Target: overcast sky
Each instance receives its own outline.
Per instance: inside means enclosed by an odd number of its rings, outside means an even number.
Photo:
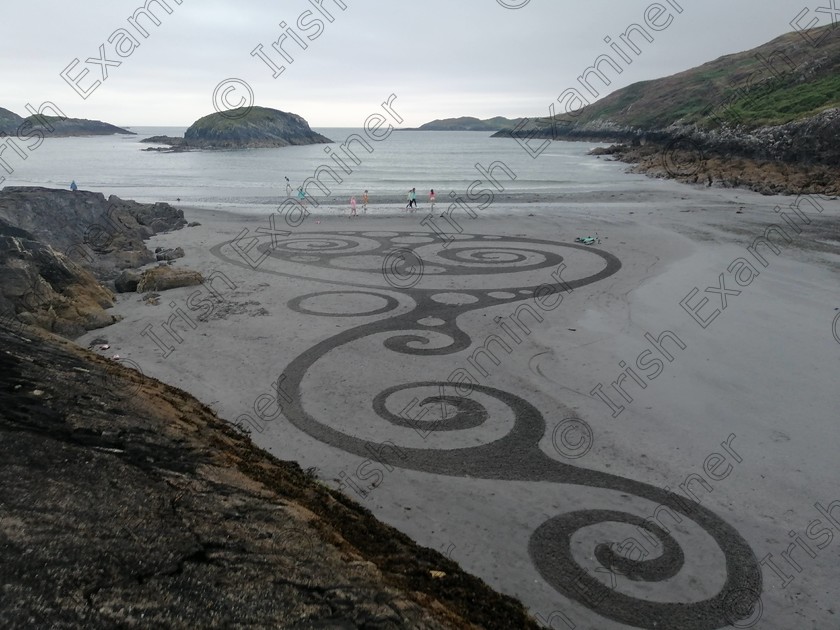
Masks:
[[[411,127],[436,118],[467,115],[494,116],[547,115],[548,107],[599,55],[610,52],[605,36],[616,40],[632,23],[642,23],[650,1],[621,0],[345,0],[346,11],[333,0],[321,0],[335,20],[330,24],[312,5],[318,0],[182,0],[167,0],[172,14],[152,6],[161,21],[160,27],[141,19],[149,37],[143,38],[127,20],[147,0],[4,0],[2,11],[4,27],[0,43],[1,106],[25,115],[25,104],[54,101],[67,116],[102,120],[121,125],[187,125],[214,110],[213,91],[224,79],[237,78],[251,85],[257,104],[298,113],[316,127],[359,126],[391,93],[396,94],[395,109]],[[792,30],[790,23],[803,8],[830,4],[828,0],[678,0],[683,10],[664,31],[652,32],[654,43],[642,42],[643,51],[615,80],[609,90],[681,71],[729,53],[746,50]],[[73,78],[86,67],[90,72],[78,85],[79,90],[91,90],[94,79],[102,80],[102,66],[85,60],[99,57],[103,43],[106,59],[122,62],[120,66],[105,66],[109,76],[84,99],[59,75],[76,57],[82,62],[67,73]],[[282,33],[279,23],[285,21],[309,47],[304,51],[289,38],[284,47],[295,61],[286,63],[270,46]],[[304,20],[318,17],[325,22],[321,34],[310,41],[296,23],[302,15]],[[141,43],[131,52],[131,39],[123,40],[124,59],[107,40],[122,27]],[[259,43],[284,72],[275,79],[269,66],[250,54]],[[227,92],[227,102],[233,105],[245,94]]]

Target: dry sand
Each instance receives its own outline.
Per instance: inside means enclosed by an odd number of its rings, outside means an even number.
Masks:
[[[187,219],[202,225],[154,238],[150,246],[183,247],[188,256],[175,264],[214,276],[215,302],[207,286],[166,291],[156,307],[135,294],[121,296],[116,310],[124,321],[78,340],[83,345],[105,336],[113,353],[136,363],[143,372],[188,391],[232,421],[250,416],[254,441],[276,456],[298,462],[425,546],[441,550],[496,589],[519,598],[545,626],[597,628],[649,627],[713,628],[759,620],[757,628],[836,627],[840,503],[832,525],[817,509],[839,499],[837,455],[838,275],[840,268],[840,202],[818,198],[823,213],[801,205],[813,222],[775,254],[762,247],[766,268],[746,250],[772,224],[786,225],[774,209],[796,200],[741,191],[699,188],[623,175],[629,184],[608,198],[582,193],[554,198],[505,198],[476,220],[454,214],[464,231],[446,248],[422,222],[427,209],[405,215],[394,206],[372,206],[367,216],[349,220],[346,207],[324,207],[285,237],[261,236],[259,245],[273,253],[254,270],[228,244],[246,228],[245,247],[258,228],[269,229],[269,219],[185,208]],[[659,518],[685,555],[682,566],[671,550],[644,580],[638,564],[610,573],[595,559],[609,553],[600,543],[627,542],[618,554],[653,561],[664,553],[641,535],[631,518],[597,510]],[[479,384],[453,420],[454,398],[443,401],[450,419],[423,432],[404,420],[428,408],[422,427],[441,416],[439,401],[422,406],[460,368],[475,376]],[[380,268],[392,249],[413,249],[424,261],[424,275],[413,288],[398,289],[387,283]],[[700,500],[693,520],[683,513],[658,510],[666,486],[677,492],[681,483]],[[528,291],[549,283],[561,260],[573,289],[538,302]],[[709,298],[699,316],[721,313],[704,329],[679,304],[696,287],[690,305]],[[654,352],[644,334],[658,337],[667,330],[680,340],[663,342],[673,362]],[[567,245],[597,231],[605,256]],[[510,316],[525,303],[543,319],[518,318],[531,332],[515,327]],[[644,389],[628,373],[622,382],[630,403],[611,386],[624,370],[623,362],[633,368]],[[485,355],[469,360],[491,334],[507,342],[488,346],[500,363]],[[620,414],[589,393],[600,383]],[[750,260],[760,275],[750,278],[746,267],[727,269],[740,257]],[[607,277],[579,287],[573,282],[606,270]],[[786,585],[765,560],[766,554],[792,580]],[[272,402],[280,378],[284,415]],[[652,380],[650,362],[659,355],[662,371]],[[255,404],[274,420],[257,421]],[[170,348],[165,357],[149,330]],[[670,608],[644,602],[694,604]],[[622,263],[618,270],[609,267],[610,255]],[[794,543],[790,563],[780,557]],[[171,318],[175,337],[163,330]],[[455,234],[439,216],[436,224]]]

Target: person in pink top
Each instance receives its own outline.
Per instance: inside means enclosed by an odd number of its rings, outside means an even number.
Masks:
[[[357,217],[356,207],[357,205],[355,196],[352,196],[350,202],[351,210],[350,217]]]
[[[434,189],[431,189],[429,195],[429,200],[431,207],[431,212],[434,212],[435,207],[436,195]]]

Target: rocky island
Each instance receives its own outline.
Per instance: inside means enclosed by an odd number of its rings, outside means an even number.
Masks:
[[[24,118],[7,109],[0,108],[0,132],[12,135],[19,132],[30,134],[34,131],[39,131],[47,137],[76,137],[110,135],[137,135],[132,131],[99,121],[58,116],[35,115]]]
[[[196,149],[225,150],[255,148],[271,148],[311,144],[332,143],[330,139],[313,131],[305,119],[298,115],[264,107],[254,107],[231,110],[206,116],[193,123],[187,130],[183,138],[157,136],[141,140],[146,143],[169,145],[169,151],[182,151]],[[160,150],[155,147],[146,150]]]
[[[515,137],[535,148],[540,146],[540,139],[619,143],[595,152],[634,164],[632,171],[710,186],[744,187],[766,194],[840,194],[840,108],[840,31],[828,26],[808,31],[808,38],[795,31],[754,49],[724,57],[669,77],[630,85],[576,111],[551,118],[525,120],[517,126],[496,133],[494,137]],[[582,103],[583,89],[565,91],[565,103]]]

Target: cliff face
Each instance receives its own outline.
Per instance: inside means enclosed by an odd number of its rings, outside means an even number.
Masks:
[[[298,115],[261,107],[254,107],[250,109],[232,110],[222,113],[216,113],[199,119],[185,132],[184,145],[195,148],[206,149],[229,149],[275,147],[324,143],[331,143],[331,140],[311,130],[308,123]]]
[[[107,201],[101,193],[7,186],[0,194],[0,318],[25,322],[71,338],[113,323],[113,317],[104,311],[115,303],[113,294],[99,283],[113,280],[121,270],[155,262],[156,256],[144,245],[144,240],[159,232],[177,229],[186,225],[182,212],[166,204],[141,204],[111,196]]]
[[[33,628],[198,627],[442,629],[469,628],[537,628],[518,602],[498,594],[439,553],[420,547],[350,500],[314,481],[294,463],[279,461],[256,447],[188,394],[33,329],[10,331],[0,323],[0,556],[3,571],[0,628]]]

